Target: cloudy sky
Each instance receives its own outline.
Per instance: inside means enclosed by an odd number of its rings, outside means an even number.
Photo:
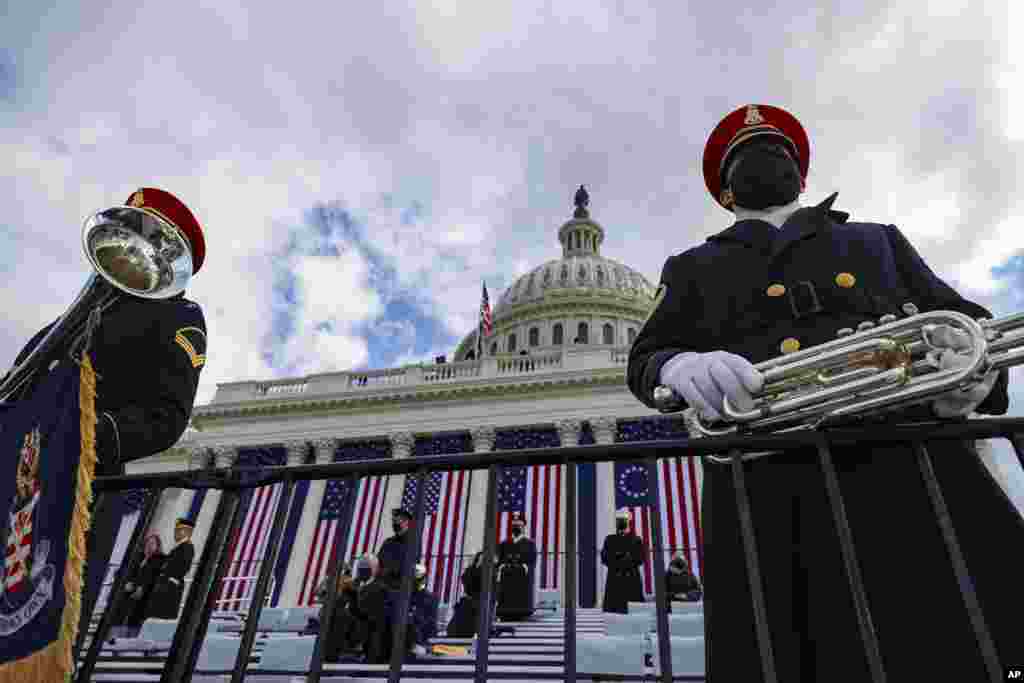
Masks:
[[[189,292],[206,310],[210,347],[198,402],[210,401],[217,382],[401,364],[448,352],[474,324],[482,279],[496,296],[518,273],[560,254],[555,231],[570,214],[574,189],[585,182],[592,193],[591,212],[608,230],[604,253],[637,268],[656,282],[664,259],[728,225],[731,217],[708,198],[698,169],[703,143],[720,116],[749,101],[780,104],[803,119],[813,144],[807,202],[840,190],[837,206],[859,219],[898,223],[941,275],[1000,314],[1023,309],[1022,143],[1024,131],[1024,52],[1017,37],[1023,18],[1000,2],[824,2],[818,10],[787,0],[770,9],[749,9],[744,2],[487,2],[267,3],[255,10],[236,0],[0,2],[0,277],[0,365],[7,367],[29,334],[64,311],[88,274],[77,236],[84,216],[125,200],[138,185],[168,188],[190,204],[207,230],[208,259]],[[1024,413],[1022,387],[1013,412]]]

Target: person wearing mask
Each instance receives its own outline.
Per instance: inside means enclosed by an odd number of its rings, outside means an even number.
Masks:
[[[447,626],[447,634],[449,638],[471,638],[477,633],[479,617],[480,595],[482,587],[482,569],[484,553],[479,551],[474,557],[472,562],[463,572],[461,578],[464,592],[453,611],[452,617]]]
[[[124,595],[117,608],[117,612],[111,615],[111,627],[110,636],[115,637],[129,637],[139,629],[144,618],[146,604],[166,559],[160,536],[154,532],[145,537],[143,558],[124,585]]]
[[[191,519],[179,518],[176,523],[174,531],[175,546],[168,555],[155,582],[144,612],[144,618],[178,619],[185,587],[185,578],[191,568],[195,552],[191,539],[195,524]]]
[[[602,607],[603,611],[626,614],[628,610],[628,602],[643,602],[644,596],[640,568],[644,564],[646,554],[643,542],[630,528],[631,515],[627,509],[621,509],[616,514],[616,532],[606,537],[601,552],[601,560],[608,570]]]
[[[358,651],[362,644],[364,637],[351,608],[356,598],[357,587],[350,567],[346,564],[339,570],[337,594],[329,630],[325,638],[325,660],[334,662],[339,661],[341,657]],[[322,605],[320,615],[317,621],[323,625],[327,599],[327,584],[325,580],[317,590],[315,601]]]
[[[678,552],[673,558],[668,567],[665,575],[667,602],[678,601],[697,601],[701,599],[702,595],[700,584],[698,580],[691,570],[682,552]],[[668,610],[672,611],[670,603]]]
[[[627,372],[629,390],[645,405],[664,412],[689,408],[709,422],[722,419],[726,396],[736,411],[750,411],[766,379],[754,364],[834,341],[838,332],[918,312],[954,311],[975,319],[991,316],[983,307],[964,298],[937,276],[902,232],[892,224],[849,221],[851,215],[833,209],[836,193],[816,205],[802,206],[811,152],[806,130],[792,114],[775,106],[750,104],[729,113],[712,131],[704,148],[703,177],[712,199],[736,218],[731,226],[666,261],[652,310],[630,350]],[[928,441],[926,459],[907,442],[859,443],[830,448],[887,680],[991,680],[973,626],[983,618],[1000,666],[1021,661],[1020,618],[1024,605],[1016,563],[1006,561],[1006,549],[1024,544],[1024,520],[979,458],[971,441]],[[824,681],[842,671],[845,680],[872,679],[816,447],[746,455],[741,459],[748,491],[775,669],[780,681]],[[764,680],[731,462],[729,457],[704,456],[704,593],[708,683]],[[974,413],[1001,415],[1008,411],[1008,372],[983,370],[974,382],[912,406],[854,421],[850,427],[963,419]],[[976,594],[979,610],[968,611],[922,469],[935,474]],[[937,369],[953,370],[971,363],[967,335],[947,325],[937,325],[928,335]]]
[[[537,559],[537,551],[535,542],[525,536],[525,521],[519,513],[513,513],[511,524],[511,536],[498,545],[498,566],[497,615],[504,620],[514,621],[523,620],[531,616],[534,610],[534,571]]]
[[[382,544],[378,552],[381,579],[397,587],[401,578],[403,562],[407,550],[408,532],[413,522],[412,514],[402,508],[394,508],[392,512],[392,528],[394,535],[386,539]]]
[[[438,597],[427,589],[427,572],[424,564],[418,563],[415,569],[415,581],[410,600],[407,625],[406,638],[410,652],[415,656],[422,657],[427,655],[430,648],[430,639],[437,635],[438,608],[439,602]]]
[[[357,565],[356,586],[356,597],[350,608],[354,616],[362,623],[365,635],[362,648],[365,662],[371,664],[385,664],[389,662],[392,648],[392,633],[394,602],[394,591],[383,577],[381,563],[375,555],[368,555]]]

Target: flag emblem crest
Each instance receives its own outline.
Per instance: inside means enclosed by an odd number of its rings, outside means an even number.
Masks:
[[[48,540],[36,541],[33,531],[41,497],[40,468],[42,460],[42,442],[39,426],[24,435],[16,466],[14,495],[8,507],[7,537],[0,607],[0,636],[8,636],[21,629],[43,608],[53,595],[53,581],[56,573],[54,565],[46,565],[50,545]]]

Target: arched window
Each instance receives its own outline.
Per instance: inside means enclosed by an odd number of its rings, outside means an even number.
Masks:
[[[596,276],[598,285],[604,286],[605,282],[605,273],[603,267],[598,266],[596,270]]]
[[[610,345],[614,343],[614,327],[610,324],[607,323],[603,325],[602,332],[602,343],[606,345]]]
[[[563,264],[561,270],[560,278],[563,283],[568,281],[569,277],[569,270],[567,264]]]
[[[493,356],[497,355],[498,350],[498,346],[497,342],[493,342],[491,346],[490,351],[491,356]]]
[[[539,330],[536,326],[532,328],[530,328],[528,342],[529,340],[529,346],[534,347],[539,346]]]
[[[627,328],[627,340],[630,345],[633,344],[636,338],[636,330],[633,328]]]
[[[553,336],[552,343],[555,345],[562,345],[564,342],[564,336],[563,325],[560,323],[556,323],[553,328]]]
[[[507,353],[511,353],[515,352],[516,348],[516,335],[511,333],[508,337]]]
[[[582,322],[578,324],[577,343],[582,344],[588,344],[589,330],[587,322]]]

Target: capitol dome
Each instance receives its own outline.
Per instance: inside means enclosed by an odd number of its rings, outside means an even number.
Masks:
[[[493,332],[484,342],[484,356],[528,353],[559,348],[600,345],[621,347],[630,345],[653,304],[656,289],[641,273],[626,265],[601,255],[600,249],[605,237],[604,228],[589,216],[587,192],[582,186],[576,195],[576,208],[572,218],[558,229],[558,239],[562,246],[562,257],[542,264],[520,277],[497,298],[492,314]],[[456,351],[455,360],[466,360],[475,356],[477,330],[462,340]]]

